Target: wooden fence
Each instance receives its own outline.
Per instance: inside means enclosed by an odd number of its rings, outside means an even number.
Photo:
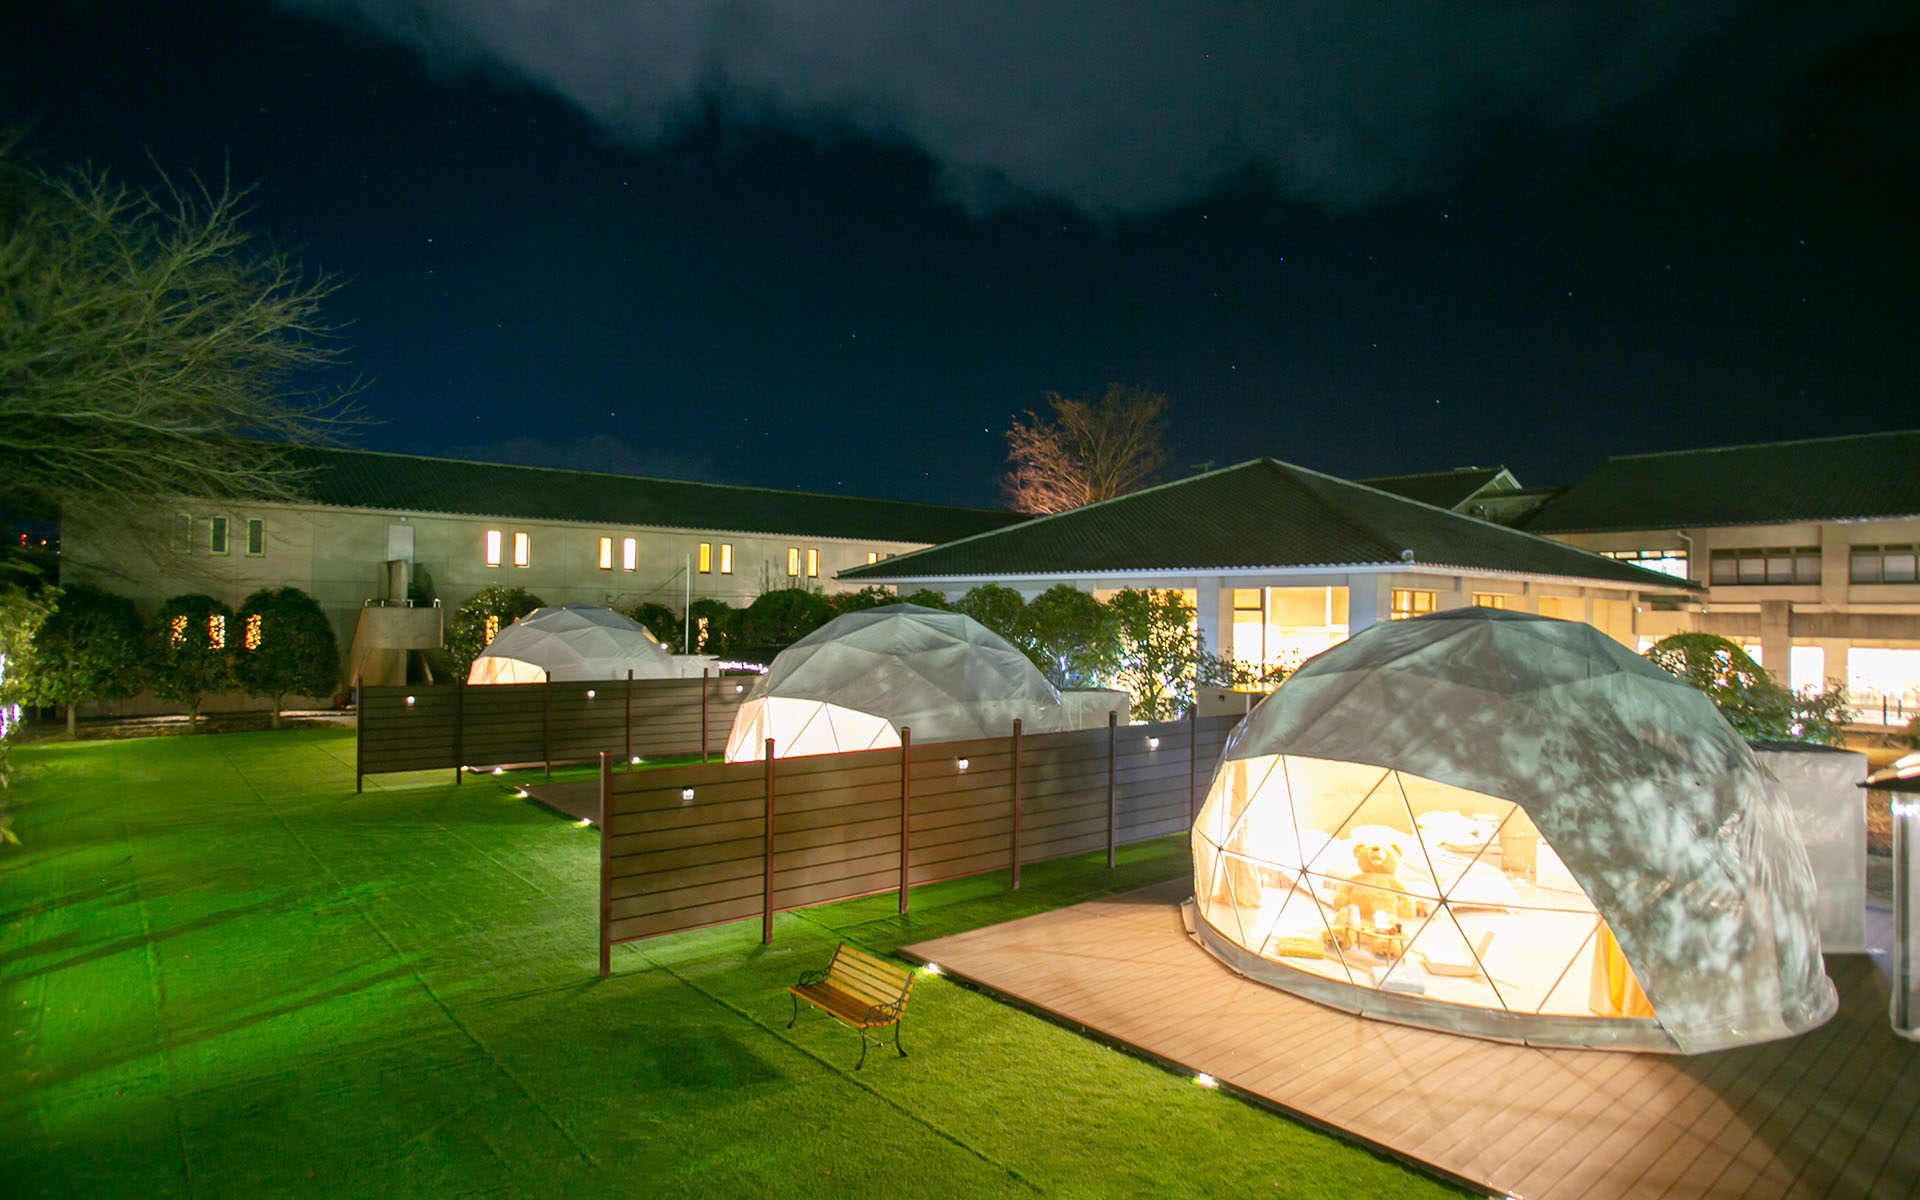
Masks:
[[[608,975],[612,944],[760,915],[763,941],[770,941],[774,912],[894,890],[905,913],[911,886],[1005,869],[1017,889],[1022,865],[1104,849],[1112,866],[1116,847],[1188,829],[1235,716],[1023,736],[1017,724],[1009,737],[915,745],[907,729],[900,747],[829,755],[618,772],[612,755],[603,756],[600,779],[600,974]]]
[[[357,689],[356,792],[367,774],[451,768],[458,783],[461,767],[557,762],[588,761],[605,752],[628,764],[637,756],[723,752],[736,712],[752,682],[751,676],[708,676],[697,679],[658,679],[486,685],[382,686]]]

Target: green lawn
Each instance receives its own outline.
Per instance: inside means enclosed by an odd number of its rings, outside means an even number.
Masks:
[[[772,949],[759,946],[757,921],[615,948],[613,978],[596,978],[594,834],[480,777],[454,788],[445,773],[376,777],[354,795],[351,731],[294,730],[21,747],[12,808],[24,847],[0,849],[0,1188],[9,1196],[719,1196],[1400,1196],[1453,1194],[1434,1182],[937,978],[921,979],[908,1012],[906,1061],[876,1053],[856,1076],[854,1035],[815,1012],[788,1033],[784,986],[844,937],[876,951],[1175,876],[1186,868],[1178,839],[1133,849],[1117,872],[1092,859],[1031,869],[1019,894],[992,878],[920,889],[903,919],[891,895],[779,917]]]

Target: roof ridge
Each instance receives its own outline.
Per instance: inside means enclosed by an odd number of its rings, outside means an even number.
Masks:
[[[869,501],[931,509],[999,515],[1010,515],[1014,510],[932,503],[875,496],[853,495],[767,487],[762,485],[721,483],[605,471],[442,457],[404,452],[377,450],[355,447],[312,445],[285,443],[261,443],[278,449],[401,459],[419,462],[451,464],[456,466],[538,472],[624,481],[712,488],[769,495],[835,500]]]
[[[1379,476],[1371,476],[1349,482],[1366,483],[1370,480],[1391,480],[1431,478],[1473,473],[1483,473],[1496,474],[1507,469],[1503,466],[1493,467],[1465,466],[1432,471],[1403,473]]]
[[[1609,456],[1604,462],[1704,454],[1713,454],[1784,447],[1915,435],[1920,434],[1920,429],[1898,429],[1866,433],[1846,434],[1742,444],[1644,452]]]

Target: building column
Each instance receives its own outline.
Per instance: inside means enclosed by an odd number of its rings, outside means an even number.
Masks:
[[[1381,576],[1370,575],[1351,575],[1347,577],[1349,638],[1384,618],[1386,606],[1381,603],[1382,597]]]
[[[1222,620],[1223,604],[1230,604],[1231,592],[1221,587],[1221,581],[1217,578],[1199,579],[1195,581],[1196,645],[1198,650],[1225,657],[1230,650],[1222,644],[1222,630],[1231,630],[1231,615]]]
[[[1791,602],[1782,600],[1765,600],[1760,604],[1760,642],[1763,669],[1784,686],[1789,678]]]

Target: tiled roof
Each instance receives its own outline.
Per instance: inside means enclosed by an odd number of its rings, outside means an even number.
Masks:
[[[1441,508],[1453,509],[1505,474],[1505,467],[1487,468],[1467,467],[1444,471],[1361,479],[1357,481],[1370,487]]]
[[[1414,564],[1616,581],[1669,591],[1689,585],[1564,545],[1275,460],[1261,459],[840,573],[840,579],[859,582],[987,577],[1039,577],[1157,571],[1400,565],[1409,550]]]
[[[936,544],[1026,521],[1024,514],[569,470],[483,463],[344,449],[302,447],[285,450],[293,464],[309,472],[303,487],[314,502],[326,506],[599,524],[624,527],[666,527]]]
[[[1920,514],[1920,429],[1886,433],[1611,458],[1548,503],[1525,524],[1532,533],[1561,533],[1667,529],[1803,521],[1899,517]]]

